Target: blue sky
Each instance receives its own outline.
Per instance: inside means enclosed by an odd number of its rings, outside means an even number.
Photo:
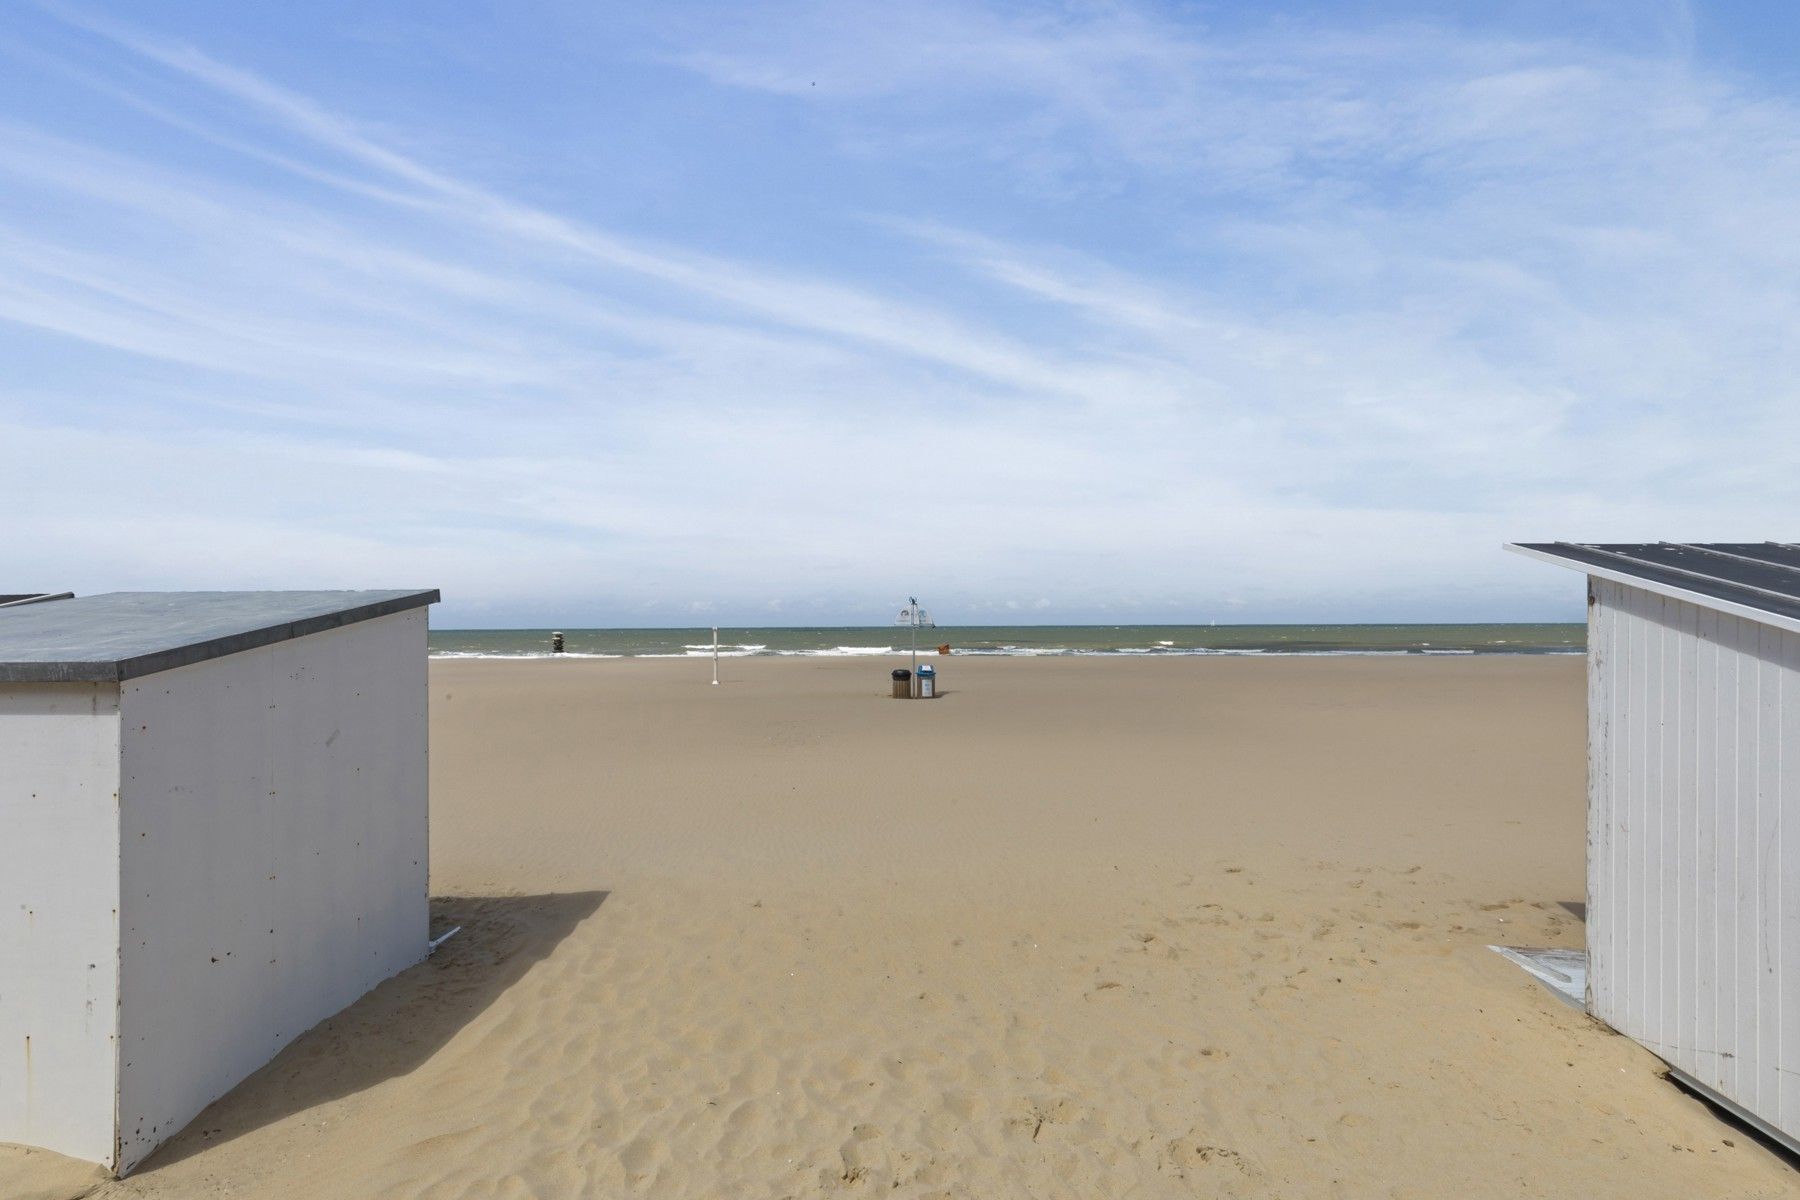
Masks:
[[[189,1],[13,5],[0,34],[0,533],[11,586],[73,589],[440,585],[439,625],[876,623],[914,591],[946,622],[1579,619],[1575,578],[1499,551],[1504,539],[1800,539],[1800,21],[1777,3],[904,4],[608,5],[569,2],[256,5]]]

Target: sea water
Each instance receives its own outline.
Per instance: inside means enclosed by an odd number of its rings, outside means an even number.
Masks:
[[[953,655],[1026,656],[1120,655],[1126,656],[1239,655],[1382,655],[1571,654],[1584,652],[1584,624],[1169,625],[949,626],[918,630],[918,647],[931,651],[948,644]],[[909,653],[910,631],[902,626],[720,628],[720,656],[882,656]],[[564,629],[567,657],[697,658],[712,655],[711,628],[667,629]],[[513,658],[550,657],[550,629],[468,630],[430,630],[430,654],[448,658]]]

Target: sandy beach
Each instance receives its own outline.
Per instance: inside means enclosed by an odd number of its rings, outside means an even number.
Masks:
[[[1562,1004],[1485,945],[1580,946],[1583,884],[1584,661],[1578,657],[940,659],[943,697],[925,704],[887,699],[884,659],[739,659],[715,689],[703,661],[435,661],[431,669],[434,928],[463,927],[441,952],[301,1039],[120,1182],[47,1154],[0,1149],[0,1196],[425,1198],[682,1197],[1768,1197],[1800,1194],[1790,1165],[1661,1079],[1659,1060]]]

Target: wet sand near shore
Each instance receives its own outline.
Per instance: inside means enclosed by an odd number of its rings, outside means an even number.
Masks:
[[[1800,1178],[1786,1162],[1660,1079],[1658,1060],[1558,1002],[1485,945],[1579,946],[1583,871],[1583,662],[1580,658],[972,659],[939,659],[941,699],[892,701],[882,658],[728,660],[716,689],[704,660],[438,661],[431,668],[434,928],[464,927],[437,955],[308,1034],[165,1146],[135,1175],[91,1191],[105,1197],[1319,1197],[1800,1196]],[[72,1196],[96,1184],[65,1159],[0,1150],[0,1195]]]

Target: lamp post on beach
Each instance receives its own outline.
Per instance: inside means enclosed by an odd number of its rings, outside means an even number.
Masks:
[[[718,668],[719,658],[719,634],[718,627],[713,627],[713,671],[712,686],[719,686]]]
[[[911,670],[915,681],[917,674],[917,649],[916,640],[917,630],[921,627],[933,627],[934,623],[928,613],[920,607],[918,600],[915,596],[909,598],[908,605],[904,607],[896,617],[895,623],[909,626],[911,630]]]

